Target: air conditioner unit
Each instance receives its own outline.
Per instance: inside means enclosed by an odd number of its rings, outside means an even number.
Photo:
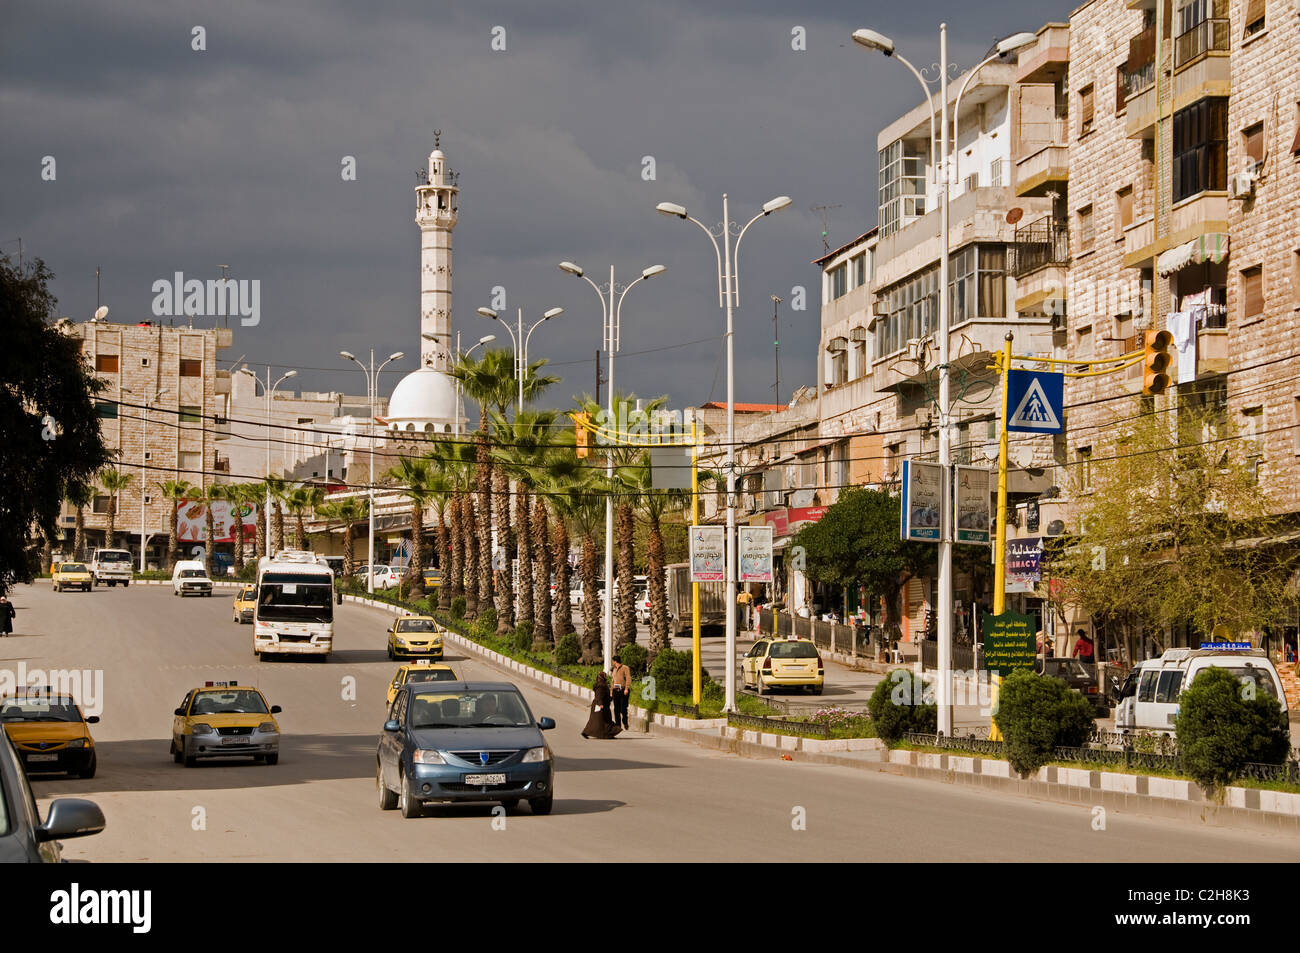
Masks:
[[[1240,172],[1232,175],[1229,180],[1229,198],[1236,200],[1245,200],[1253,194],[1256,180],[1254,172]]]

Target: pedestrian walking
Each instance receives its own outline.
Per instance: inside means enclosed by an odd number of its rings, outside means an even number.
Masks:
[[[583,738],[609,739],[614,737],[622,730],[612,722],[611,701],[608,678],[602,671],[597,677],[588,721],[582,733]]]
[[[1092,640],[1085,630],[1079,629],[1076,634],[1077,638],[1076,642],[1071,654],[1072,657],[1076,657],[1081,661],[1092,663],[1094,660],[1094,650]]]
[[[631,684],[632,680],[629,667],[620,659],[616,657],[612,667],[612,682],[611,691],[613,712],[612,719],[615,726],[625,730],[629,728],[628,716]]]
[[[16,610],[12,603],[11,604],[5,596],[0,596],[0,636],[8,636],[12,634],[13,630],[13,620],[16,614]]]

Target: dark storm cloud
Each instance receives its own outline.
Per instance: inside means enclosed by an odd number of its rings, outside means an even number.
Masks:
[[[216,277],[219,263],[262,283],[261,325],[239,329],[226,357],[337,371],[303,371],[306,388],[360,390],[360,376],[341,365],[338,349],[418,352],[418,232],[412,220],[416,168],[424,167],[436,127],[462,187],[461,220],[455,231],[455,325],[469,342],[500,329],[474,314],[498,284],[532,317],[557,304],[568,312],[533,335],[531,357],[548,356],[566,378],[553,398],[592,389],[600,310],[590,287],[556,269],[562,258],[578,261],[599,281],[615,263],[622,283],[650,264],[666,264],[670,272],[631,291],[625,309],[617,383],[643,394],[670,393],[676,405],[725,396],[712,246],[695,226],[654,214],[657,201],[679,202],[707,224],[719,222],[724,190],[742,223],[768,198],[788,193],[794,206],[753,226],[742,247],[737,325],[737,399],[766,401],[772,393],[771,293],[783,296],[782,391],[815,380],[819,290],[820,219],[809,206],[831,203],[831,244],[848,240],[875,223],[876,131],[921,98],[915,81],[897,64],[854,47],[847,37],[859,25],[886,31],[919,67],[938,58],[937,23],[948,20],[953,62],[975,63],[998,37],[1068,16],[1069,6],[1019,2],[981,9],[969,4],[599,3],[127,3],[11,3],[0,16],[0,174],[5,180],[0,249],[42,256],[55,272],[61,312],[84,319],[95,306],[94,268],[103,266],[103,298],[117,321],[149,317],[153,281],[181,270],[188,277]],[[339,163],[346,154],[357,157],[358,181],[342,182]],[[41,182],[40,162],[48,154],[58,161],[58,181]],[[711,344],[638,355],[633,352],[711,337]],[[795,285],[807,288],[807,311],[788,310]],[[807,28],[807,52],[789,48],[794,25]],[[206,27],[206,52],[190,50],[194,25]],[[507,51],[491,51],[491,29],[506,28]],[[644,156],[655,157],[656,181],[641,179]]]

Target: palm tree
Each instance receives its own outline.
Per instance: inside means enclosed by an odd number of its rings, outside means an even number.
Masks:
[[[226,485],[213,483],[202,489],[196,487],[194,498],[204,503],[205,511],[204,564],[208,576],[212,577],[212,567],[214,552],[216,544],[215,540],[213,508],[213,504],[219,501],[228,500],[230,487]]]
[[[76,560],[85,560],[84,520],[84,509],[93,503],[94,497],[93,487],[84,483],[70,483],[65,492],[65,496],[68,501],[75,509],[74,540],[72,558]]]
[[[517,553],[518,596],[516,626],[524,622],[536,626],[532,561],[534,553],[529,504],[529,490],[539,480],[545,449],[553,442],[552,431],[556,418],[555,412],[524,410],[502,432],[500,443],[494,453],[495,460],[514,476],[517,486],[515,497],[515,530]]]
[[[539,492],[535,496],[531,521],[532,547],[534,558],[534,634],[533,649],[539,651],[548,651],[554,648],[552,633],[552,598],[550,584],[552,563],[548,511],[543,495]]]
[[[306,548],[306,536],[304,514],[308,509],[312,509],[324,502],[325,492],[324,487],[304,485],[287,489],[284,495],[285,506],[296,519],[294,549],[302,550]]]
[[[120,492],[128,487],[134,475],[115,469],[109,469],[101,472],[100,477],[100,484],[110,495],[106,535],[107,548],[117,548],[116,531],[117,499]]]
[[[354,548],[356,529],[358,523],[368,518],[368,499],[364,497],[349,497],[342,500],[322,504],[316,508],[317,515],[323,517],[331,524],[341,524],[344,530],[344,548],[342,576],[344,580],[350,580],[356,570]]]
[[[412,541],[412,553],[407,573],[410,580],[410,598],[415,599],[424,598],[423,574],[425,547],[424,509],[432,500],[435,490],[431,482],[435,474],[430,460],[426,457],[416,458],[401,456],[397,464],[385,472],[385,477],[396,482],[400,493],[411,501]]]
[[[469,550],[468,539],[474,530],[464,502],[473,477],[470,470],[475,451],[466,444],[450,441],[441,441],[435,444],[429,455],[433,468],[444,480],[444,489],[440,489],[432,499],[436,504],[445,492],[445,514],[449,521],[448,534],[448,566],[443,566],[440,588],[440,609],[450,606],[451,601],[459,597],[466,599],[466,616],[470,615],[471,594],[466,587]],[[477,615],[477,585],[473,594],[474,612]],[[445,515],[440,511],[440,521]]]
[[[248,484],[232,484],[225,487],[225,496],[230,506],[232,526],[233,567],[237,578],[242,577],[245,561],[245,544],[242,513],[242,508],[248,498]]]
[[[172,568],[178,558],[179,545],[178,540],[178,512],[180,504],[185,500],[194,497],[195,489],[186,480],[165,480],[156,483],[163,497],[169,501],[169,521],[168,558]]]
[[[641,502],[641,508],[648,519],[647,568],[650,605],[650,642],[649,657],[651,661],[659,652],[671,647],[668,623],[665,568],[666,556],[660,521],[664,515],[683,506],[689,499],[689,492],[680,490],[654,490],[651,470],[647,453],[640,465],[624,469],[627,484]]]
[[[584,594],[582,609],[583,631],[581,636],[582,652],[581,661],[583,665],[600,664],[603,658],[603,644],[601,628],[601,605],[598,590],[599,568],[601,547],[597,541],[603,534],[605,518],[605,495],[607,488],[605,476],[591,469],[586,469],[557,495],[575,532],[581,540],[581,555],[579,563],[579,572]]]
[[[267,476],[265,483],[268,489],[273,506],[272,538],[267,541],[268,554],[280,551],[284,548],[284,521],[283,504],[291,487],[288,480],[278,477]]]
[[[551,570],[554,574],[556,582],[555,598],[552,607],[552,639],[557,644],[573,630],[569,594],[571,572],[568,557],[570,543],[568,525],[576,516],[576,510],[580,507],[588,472],[571,448],[555,448],[548,454],[540,492],[545,495],[554,514],[554,522],[549,542]],[[572,433],[557,435],[557,443],[572,440]]]

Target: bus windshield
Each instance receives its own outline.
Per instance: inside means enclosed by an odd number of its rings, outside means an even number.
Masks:
[[[306,622],[323,623],[332,622],[333,602],[333,590],[328,576],[285,573],[266,573],[261,580],[258,591],[257,620],[267,622]]]

